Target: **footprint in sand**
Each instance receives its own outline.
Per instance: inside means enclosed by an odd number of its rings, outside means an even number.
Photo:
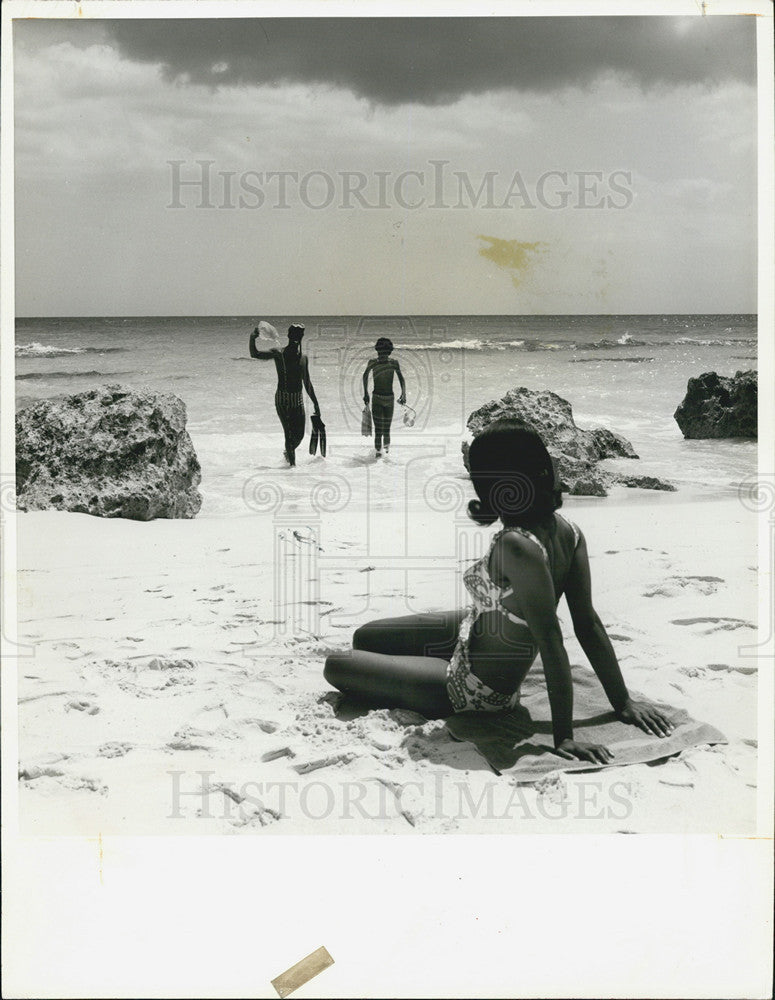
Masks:
[[[233,821],[234,826],[240,828],[245,828],[266,827],[282,819],[281,814],[277,811],[268,807],[263,807],[256,808],[252,805],[250,811],[242,810],[242,817]]]
[[[108,758],[123,757],[134,748],[132,744],[121,742],[108,742],[99,747],[97,752],[99,756]]]
[[[706,668],[693,666],[678,666],[678,671],[684,675],[693,679],[705,677],[706,675]]]
[[[207,787],[207,795],[223,796],[224,801],[221,815],[225,818],[230,818],[232,825],[239,828],[252,827],[266,827],[281,819],[281,814],[253,797],[248,802],[248,797],[244,795],[225,782],[214,782]]]
[[[249,681],[240,683],[239,690],[239,694],[240,698],[249,699],[264,699],[268,696],[272,696],[286,693],[286,689],[273,681],[262,676],[258,676]]]
[[[166,748],[170,750],[194,751],[198,750],[209,751],[212,749],[212,733],[195,727],[190,725],[186,725],[177,730],[170,741],[166,744]]]
[[[733,666],[723,663],[710,663],[706,665],[708,669],[715,672],[738,673],[744,675],[752,675],[758,673],[758,668],[754,666]]]
[[[97,779],[84,776],[70,775],[51,767],[36,768],[32,768],[19,773],[19,779],[22,783],[38,792],[45,794],[56,794],[64,791],[87,791],[104,795],[108,795],[108,786]]]
[[[83,712],[88,715],[94,715],[99,713],[100,709],[95,703],[82,699],[73,699],[65,704],[64,708],[66,712],[73,711]]]
[[[279,727],[279,723],[268,720],[250,717],[235,720],[241,725],[259,729],[263,732],[269,734],[275,733]]]
[[[202,706],[199,710],[194,712],[190,719],[191,724],[200,732],[214,733],[221,727],[228,718],[229,714],[224,703],[220,701]]]
[[[47,754],[36,763],[29,762],[23,766],[19,765],[18,775],[19,780],[33,780],[41,776],[58,777],[62,776],[65,772],[56,766],[68,760],[70,755],[62,753]]]
[[[673,577],[681,586],[687,586],[707,595],[712,594],[717,592],[719,584],[725,583],[724,578],[710,575],[687,575]]]
[[[671,620],[671,624],[682,626],[689,626],[699,624],[708,624],[712,627],[702,631],[705,635],[716,631],[727,630],[735,630],[743,628],[756,629],[752,623],[740,619],[723,617],[695,617],[693,618],[679,619]]]
[[[94,676],[117,686],[122,690],[137,697],[152,697],[160,694],[175,695],[196,683],[196,664],[193,660],[178,658],[154,657],[148,658],[141,657],[118,661],[110,660],[93,661],[81,672],[86,680]]]
[[[693,593],[699,594],[703,596],[709,596],[716,593],[720,585],[726,583],[723,578],[706,575],[686,575],[682,576],[672,576],[655,588],[643,594],[644,597],[662,596],[667,597],[675,597],[688,590]]]

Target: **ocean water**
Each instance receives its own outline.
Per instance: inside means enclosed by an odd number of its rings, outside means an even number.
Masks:
[[[303,507],[312,490],[328,479],[329,491],[346,491],[380,505],[402,494],[422,503],[444,478],[465,481],[459,450],[468,413],[516,386],[551,390],[571,402],[579,426],[604,425],[630,439],[641,460],[610,462],[611,469],[671,479],[684,496],[710,496],[737,490],[738,483],[756,470],[756,444],[742,441],[685,441],[672,417],[690,378],[712,370],[724,375],[757,367],[757,318],[751,315],[585,316],[256,317],[189,317],[17,319],[16,329],[16,379],[17,409],[41,398],[61,396],[111,382],[176,394],[187,403],[188,427],[203,468],[203,515],[245,514],[262,507],[267,482],[277,483],[290,507]],[[311,458],[302,444],[296,471],[284,469],[282,439],[274,409],[275,365],[249,359],[248,336],[261,317],[283,332],[292,321],[306,324],[304,346],[328,435],[328,458]],[[363,369],[378,336],[390,336],[407,383],[407,400],[417,413],[413,428],[404,426],[397,406],[390,459],[376,467],[368,440],[359,436]],[[668,497],[627,490],[643,501],[664,502]]]

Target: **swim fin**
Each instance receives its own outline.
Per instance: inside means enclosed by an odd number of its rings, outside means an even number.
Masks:
[[[317,414],[313,414],[311,418],[311,424],[312,428],[310,440],[309,451],[311,455],[315,454],[319,445],[321,457],[326,457],[326,436],[325,425]]]
[[[319,439],[320,453],[322,457],[326,458],[327,444],[325,424],[319,418]]]

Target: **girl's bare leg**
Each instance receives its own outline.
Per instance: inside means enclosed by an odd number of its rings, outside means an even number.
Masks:
[[[442,718],[454,713],[446,688],[446,673],[448,662],[444,659],[423,656],[393,655],[356,650],[351,650],[340,654],[332,654],[327,658],[324,673],[326,680],[341,691],[359,697],[369,705],[388,708],[400,707],[418,712],[430,718]]]
[[[460,626],[465,614],[464,610],[434,612],[378,620],[365,624],[356,630],[353,637],[353,649],[385,654],[440,658],[449,661],[456,645]]]

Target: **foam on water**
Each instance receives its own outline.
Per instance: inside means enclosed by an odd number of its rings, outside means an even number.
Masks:
[[[15,357],[49,357],[53,358],[92,353],[102,354],[122,351],[126,348],[109,346],[101,347],[77,347],[69,348],[62,346],[55,347],[34,341],[27,344],[16,344],[15,349]]]
[[[15,377],[17,381],[27,381],[31,380],[44,381],[74,378],[86,378],[94,380],[114,379],[137,374],[136,371],[103,372],[95,370],[87,370],[85,371],[67,371],[33,372],[18,374]]]

